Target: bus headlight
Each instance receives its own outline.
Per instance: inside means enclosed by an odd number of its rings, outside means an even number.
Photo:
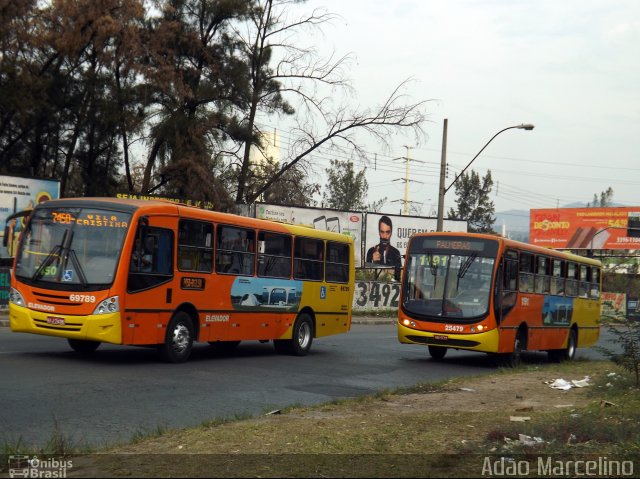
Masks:
[[[25,306],[25,303],[23,298],[20,292],[14,288],[13,287],[10,289],[9,298],[9,302],[10,302],[18,306]]]
[[[119,312],[119,305],[118,296],[114,296],[104,300],[98,304],[93,313],[94,315],[109,314]]]

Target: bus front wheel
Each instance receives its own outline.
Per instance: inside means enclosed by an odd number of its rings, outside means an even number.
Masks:
[[[513,352],[509,353],[499,354],[499,360],[502,366],[516,368],[521,364],[522,358],[522,354],[526,349],[526,332],[521,329],[517,332],[514,342],[513,348]]]
[[[282,340],[274,340],[274,346],[277,352],[281,354],[288,354],[298,356],[305,356],[310,350],[313,339],[313,322],[311,318],[308,314],[304,313],[299,316],[294,324],[292,335],[292,339]]]
[[[437,360],[435,361],[441,360],[444,358],[447,352],[447,348],[440,346],[433,346],[429,345],[428,347],[429,353],[432,359]]]
[[[573,359],[575,355],[577,347],[577,338],[576,329],[570,330],[569,335],[567,342],[567,346],[565,349],[553,350],[548,350],[548,357],[550,361],[555,362],[569,361]]]
[[[99,347],[101,343],[97,341],[83,340],[68,339],[68,342],[71,348],[76,352],[83,354],[87,354],[92,353]]]
[[[164,343],[159,346],[159,351],[162,358],[166,361],[172,363],[180,363],[186,361],[190,355],[194,337],[194,327],[190,316],[184,312],[178,312],[173,317],[168,325]]]

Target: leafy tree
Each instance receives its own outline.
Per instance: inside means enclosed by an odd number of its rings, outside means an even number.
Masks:
[[[481,179],[478,173],[473,170],[469,173],[463,173],[455,183],[456,198],[457,209],[450,208],[449,217],[468,221],[468,228],[470,232],[487,233],[496,233],[493,229],[495,208],[493,203],[489,198],[493,184],[490,169],[485,177]]]
[[[310,165],[309,155],[320,147],[342,148],[363,155],[354,133],[362,131],[384,142],[398,127],[422,135],[423,103],[408,103],[402,93],[406,83],[400,85],[377,107],[354,111],[339,103],[343,93],[350,93],[344,72],[350,57],[319,59],[313,46],[305,47],[294,35],[306,27],[319,28],[335,17],[318,9],[293,19],[304,0],[127,0],[60,0],[53,2],[5,1],[0,4],[0,173],[60,178],[62,196],[114,194],[117,188],[180,196],[214,202],[219,209],[231,209],[235,203],[249,204],[259,197],[309,205],[319,186],[303,180]],[[296,124],[290,132],[290,147],[281,166],[273,164],[262,166],[248,163],[248,148],[261,145],[261,120],[272,115],[290,116]],[[142,171],[137,171],[140,157],[135,157],[133,145],[147,145]]]
[[[365,177],[366,168],[356,173],[352,162],[331,160],[330,167],[325,170],[327,174],[327,182],[325,186],[326,190],[323,194],[323,204],[330,208],[345,210],[362,210],[366,208],[365,200],[368,189],[368,183]]]
[[[320,184],[309,181],[310,173],[303,164],[299,164],[288,170],[269,188],[262,193],[259,199],[265,202],[290,206],[315,206],[314,196],[320,192]],[[246,193],[253,194],[255,190],[261,188],[265,181],[275,175],[281,168],[279,164],[271,158],[269,160],[253,166],[249,171],[249,175],[246,186]]]
[[[586,205],[587,208],[592,207],[607,207],[611,205],[614,192],[610,186],[607,190],[601,192],[599,197],[597,193],[594,193],[593,202]]]

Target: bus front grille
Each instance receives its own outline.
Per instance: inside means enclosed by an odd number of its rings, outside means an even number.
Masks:
[[[35,326],[38,328],[43,329],[58,331],[80,331],[83,324],[77,323],[65,323],[64,325],[50,324],[46,320],[38,319],[34,319]]]
[[[476,341],[457,339],[447,338],[449,339],[438,339],[431,337],[426,337],[420,336],[410,335],[405,337],[413,342],[420,343],[430,345],[439,346],[462,347],[474,347],[479,345],[480,343]]]

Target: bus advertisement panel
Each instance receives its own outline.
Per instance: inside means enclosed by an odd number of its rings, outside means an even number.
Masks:
[[[38,204],[51,199],[59,198],[60,181],[56,180],[22,177],[0,175],[0,220],[2,240],[0,244],[0,258],[11,258],[15,256],[16,240],[24,225],[25,217],[13,220],[7,225],[7,218],[16,213],[26,210],[31,210]],[[5,238],[5,234],[12,236]]]
[[[365,267],[400,267],[408,245],[409,239],[412,235],[425,232],[435,232],[437,228],[437,219],[413,216],[395,215],[376,213],[368,213],[366,218]],[[467,232],[467,222],[459,220],[444,220],[443,227],[444,231]]]
[[[403,278],[398,323],[398,337],[401,343],[427,345],[432,359],[441,360],[449,349],[458,349],[496,354],[510,364],[518,364],[522,351],[547,351],[551,360],[573,359],[576,348],[593,345],[598,339],[600,330],[601,263],[593,259],[518,242],[497,236],[467,233],[431,233],[414,235],[409,244]]]
[[[105,198],[72,198],[52,201],[36,206],[29,218],[16,255],[9,298],[10,327],[14,331],[66,338],[72,349],[82,353],[92,353],[102,342],[127,345],[156,345],[163,359],[170,362],[183,362],[189,357],[194,341],[208,342],[217,349],[228,349],[245,340],[272,341],[277,352],[298,355],[306,355],[314,338],[347,332],[350,328],[355,276],[353,239],[345,235],[179,205],[168,202]]]
[[[604,207],[600,208],[571,208],[549,209],[531,209],[530,214],[530,243],[540,246],[561,249],[640,249],[640,207]]]
[[[256,218],[273,220],[291,224],[307,226],[318,230],[334,232],[349,236],[353,239],[355,246],[355,262],[358,267],[361,266],[361,251],[363,216],[363,212],[345,211],[331,209],[311,208],[294,207],[263,203],[256,203],[255,214]]]

